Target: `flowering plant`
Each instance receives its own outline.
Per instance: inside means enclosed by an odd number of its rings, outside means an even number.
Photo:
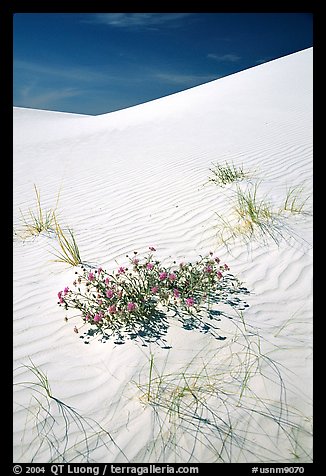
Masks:
[[[168,329],[167,314],[171,310],[183,323],[185,328],[189,328],[190,318],[192,327],[200,327],[202,323],[201,314],[204,308],[209,308],[211,302],[226,302],[230,293],[241,292],[238,280],[228,272],[230,268],[225,264],[221,264],[219,258],[213,256],[213,253],[199,259],[196,263],[180,263],[179,265],[174,261],[172,266],[164,267],[160,261],[155,259],[153,253],[156,249],[150,246],[150,253],[140,261],[135,250],[133,258],[129,258],[130,266],[126,267],[120,266],[118,270],[110,273],[100,267],[94,271],[82,265],[77,278],[73,283],[73,288],[66,287],[58,293],[58,304],[65,309],[72,308],[76,309],[80,312],[83,322],[95,326],[92,333],[100,332],[107,337],[115,334],[121,341],[127,335],[132,338],[139,336],[158,340]]]

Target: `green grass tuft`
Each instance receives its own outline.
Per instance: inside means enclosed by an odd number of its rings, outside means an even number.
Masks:
[[[20,209],[21,219],[23,226],[23,230],[16,230],[15,234],[24,238],[26,237],[38,235],[43,232],[54,232],[55,221],[54,220],[54,214],[56,210],[59,201],[60,191],[59,191],[56,204],[53,209],[44,210],[41,205],[41,199],[40,192],[34,183],[34,188],[36,196],[36,211],[29,209],[26,217]]]
[[[56,257],[56,262],[61,262],[69,264],[71,266],[77,266],[82,263],[82,262],[78,246],[72,229],[68,228],[66,234],[60,225],[57,220],[57,219],[54,213],[53,215],[55,227],[55,231],[58,241],[60,248],[60,250],[55,253],[53,253]]]
[[[233,211],[228,218],[218,215],[219,221],[217,227],[219,240],[225,245],[239,237],[247,241],[254,239],[261,239],[265,240],[269,236],[277,245],[282,237],[282,235],[279,224],[279,213],[274,210],[271,204],[267,199],[258,197],[258,189],[259,183],[254,184],[243,190],[238,186],[236,192],[235,204]]]
[[[209,169],[212,174],[209,178],[209,182],[213,182],[215,184],[220,186],[235,182],[249,177],[249,173],[244,171],[242,166],[237,167],[233,164],[231,165],[227,163],[224,165],[217,164],[213,164],[213,168]]]
[[[303,187],[297,186],[292,186],[294,187],[290,187],[287,191],[286,196],[284,203],[283,208],[284,211],[288,211],[292,213],[297,213],[299,214],[304,213],[304,207],[308,199],[308,197],[304,200],[302,199]]]
[[[32,397],[29,407],[23,407],[29,418],[29,427],[22,438],[24,453],[20,456],[25,459],[28,457],[31,463],[43,462],[52,463],[83,462],[94,462],[93,455],[99,448],[104,447],[107,454],[117,449],[125,461],[129,462],[128,458],[112,437],[111,433],[92,418],[84,417],[72,407],[53,395],[47,375],[30,360],[30,365],[25,365],[21,367],[32,373],[36,379],[21,382],[14,384],[24,387],[26,391],[32,391]]]

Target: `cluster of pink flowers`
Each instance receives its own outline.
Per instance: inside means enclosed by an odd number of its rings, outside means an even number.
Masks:
[[[137,306],[135,302],[128,302],[127,306],[127,310],[130,312],[136,309]]]
[[[191,297],[190,297],[186,299],[185,302],[187,307],[190,307],[194,306],[195,302],[193,298]]]
[[[132,323],[143,322],[144,317],[150,318],[154,314],[158,304],[180,306],[184,311],[193,315],[199,311],[199,306],[211,292],[215,292],[221,285],[223,281],[223,273],[229,270],[228,264],[220,265],[220,259],[213,256],[212,251],[207,257],[203,257],[194,264],[181,262],[178,266],[174,260],[174,265],[169,268],[163,267],[161,263],[153,258],[152,253],[146,258],[142,260],[135,256],[129,260],[133,266],[129,271],[127,267],[121,266],[114,272],[110,274],[101,267],[95,270],[90,271],[82,267],[83,272],[73,283],[75,289],[70,289],[66,287],[58,293],[58,304],[66,308],[77,308],[81,313],[85,322],[101,327],[110,327],[117,331],[123,327],[125,322]],[[148,249],[153,252],[157,250],[151,245]],[[86,288],[81,290],[82,285]],[[133,255],[137,255],[136,250]]]
[[[106,292],[106,297],[110,299],[114,296],[114,291],[112,289],[108,289]]]

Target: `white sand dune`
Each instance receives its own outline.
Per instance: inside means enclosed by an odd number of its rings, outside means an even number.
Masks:
[[[146,347],[132,340],[118,346],[111,340],[101,344],[96,337],[86,346],[78,333],[72,331],[83,323],[77,316],[65,322],[65,312],[57,306],[57,292],[73,282],[75,270],[54,261],[50,251],[58,246],[55,237],[42,234],[33,238],[14,237],[14,383],[37,381],[25,366],[32,362],[48,376],[53,396],[76,410],[80,417],[68,412],[66,421],[54,399],[47,401],[30,384],[14,386],[14,462],[21,462],[194,462],[312,462],[312,67],[313,49],[308,49],[224,78],[166,97],[120,111],[94,117],[14,107],[14,222],[16,232],[20,226],[20,213],[35,208],[34,183],[39,188],[43,208],[54,207],[59,190],[58,214],[61,224],[73,227],[83,261],[111,270],[128,262],[126,255],[137,249],[141,257],[154,245],[158,256],[167,265],[175,259],[190,261],[211,250],[230,266],[231,272],[241,279],[251,293],[244,297],[249,306],[244,312],[245,328],[234,308],[233,319],[222,318],[217,324],[225,340],[217,340],[208,333],[183,329],[180,323],[171,320],[166,339],[170,350],[153,343]],[[283,213],[278,244],[269,237],[245,243],[240,237],[226,247],[219,242],[217,234],[218,214],[229,218],[236,184],[220,187],[208,182],[212,162],[222,164],[226,161],[250,170],[253,176],[239,185],[245,188],[251,182],[259,183],[259,193],[268,195],[275,208],[281,207],[288,187],[303,186],[303,198],[307,198],[304,214]],[[150,354],[158,371],[163,373],[161,390],[152,406],[146,400],[138,384],[148,382]],[[183,372],[198,376],[197,399],[181,385]]]

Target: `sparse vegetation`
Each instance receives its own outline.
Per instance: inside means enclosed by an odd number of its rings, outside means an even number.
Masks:
[[[264,242],[270,237],[277,245],[285,237],[285,233],[289,233],[284,221],[284,212],[288,212],[292,214],[300,214],[305,213],[304,206],[307,200],[302,200],[303,187],[294,186],[288,189],[283,205],[278,209],[266,195],[262,197],[259,191],[260,182],[256,182],[248,185],[245,189],[237,184],[236,190],[234,196],[234,205],[227,217],[223,214],[217,214],[218,218],[217,230],[219,241],[228,247],[236,238],[240,238],[249,243],[252,240],[260,240]]]
[[[303,187],[299,186],[292,186],[294,187],[290,187],[287,191],[286,196],[284,203],[283,210],[288,211],[292,213],[297,213],[299,214],[304,212],[304,207],[308,199],[307,197],[304,201],[302,198],[303,191]]]
[[[92,453],[101,447],[105,447],[107,452],[112,452],[112,446],[119,451],[126,462],[128,460],[124,453],[118,446],[108,430],[104,428],[97,422],[91,418],[85,418],[72,407],[53,395],[47,375],[30,360],[30,364],[20,368],[27,370],[34,376],[34,380],[22,381],[15,384],[23,387],[32,394],[30,405],[26,408],[30,427],[27,434],[29,441],[26,449],[29,462],[34,463],[47,461],[60,463],[75,462],[94,462]],[[23,453],[22,459],[26,458]]]
[[[171,462],[173,457],[178,461],[191,462],[196,461],[204,447],[207,462],[229,462],[276,461],[279,456],[279,447],[288,448],[287,461],[297,461],[298,457],[310,462],[310,456],[303,442],[309,431],[301,423],[303,417],[287,405],[286,398],[287,390],[278,364],[267,354],[262,351],[261,339],[256,329],[243,326],[242,317],[234,322],[237,330],[231,341],[226,341],[218,350],[208,352],[204,349],[197,353],[190,362],[174,371],[167,371],[168,362],[164,363],[163,370],[159,370],[154,361],[154,355],[150,352],[149,361],[149,370],[141,373],[138,381],[132,381],[138,389],[138,397],[144,406],[152,409],[155,426],[153,430],[154,440],[148,443],[141,456],[145,457],[147,461]],[[271,389],[272,398],[261,390]]]
[[[218,214],[219,223],[217,224],[218,236],[221,242],[226,246],[238,237],[248,241],[252,239],[260,239],[265,240],[268,236],[277,244],[282,237],[282,233],[278,218],[280,213],[274,211],[271,202],[265,197],[259,199],[258,192],[259,183],[248,186],[245,190],[238,186],[236,191],[234,208],[227,219],[222,215]]]
[[[57,259],[53,261],[66,263],[72,266],[77,266],[82,263],[79,248],[77,244],[73,230],[71,228],[67,228],[67,232],[65,233],[60,225],[57,220],[57,219],[54,213],[53,217],[55,228],[56,237],[57,237],[60,248],[60,250],[53,253]]]
[[[209,169],[212,175],[209,177],[209,181],[221,186],[248,178],[250,173],[244,170],[243,166],[239,166],[237,167],[233,164],[229,165],[226,161],[225,165],[213,164],[213,167]]]
[[[41,196],[39,190],[34,183],[34,188],[36,196],[36,210],[34,211],[30,209],[28,210],[27,215],[23,213],[21,209],[20,210],[22,225],[23,225],[22,230],[16,229],[15,234],[24,238],[26,237],[38,235],[43,232],[54,232],[55,221],[54,218],[54,214],[58,205],[60,193],[59,191],[55,207],[47,210],[43,209],[41,202]]]
[[[58,304],[66,310],[71,309],[78,310],[83,325],[94,326],[89,332],[101,335],[103,339],[114,337],[118,343],[123,343],[125,338],[141,338],[146,341],[159,341],[166,334],[168,327],[167,315],[171,312],[186,329],[197,329],[208,332],[220,339],[212,322],[205,318],[212,302],[230,303],[230,294],[248,292],[234,276],[230,274],[228,265],[220,263],[220,259],[211,253],[199,259],[194,263],[175,263],[167,268],[153,256],[154,247],[150,247],[151,252],[142,260],[137,257],[137,250],[129,260],[131,268],[121,265],[116,271],[108,272],[101,267],[91,271],[88,266],[82,266],[72,285],[58,292]]]

